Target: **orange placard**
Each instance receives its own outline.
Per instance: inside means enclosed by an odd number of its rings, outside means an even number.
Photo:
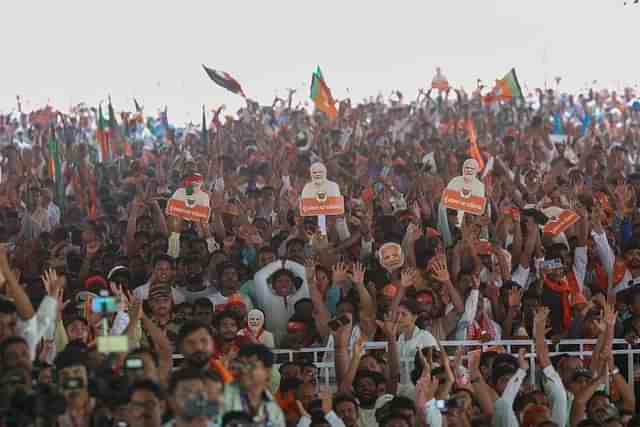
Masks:
[[[502,212],[504,216],[509,217],[516,219],[520,218],[520,210],[517,208],[504,208],[503,207]]]
[[[444,208],[451,209],[460,210],[473,215],[482,215],[485,209],[486,201],[486,197],[474,196],[463,196],[460,191],[448,189],[443,190],[442,200]]]
[[[544,225],[543,229],[543,233],[548,234],[555,236],[565,231],[579,220],[579,215],[572,211],[568,210],[564,210],[558,215],[550,218],[550,220]]]
[[[446,92],[449,87],[449,84],[447,80],[433,80],[432,83],[432,87],[433,89],[437,89],[441,91]]]
[[[300,206],[300,212],[301,216],[339,215],[344,215],[344,197],[328,197],[323,202],[315,198],[309,198],[301,199]]]
[[[208,222],[210,214],[210,207],[201,205],[188,206],[184,200],[175,199],[171,198],[167,203],[166,211],[167,215],[178,217],[188,221],[201,222]]]

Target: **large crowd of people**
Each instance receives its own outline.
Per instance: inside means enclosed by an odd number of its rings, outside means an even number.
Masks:
[[[413,101],[396,92],[391,97],[339,102],[335,119],[293,104],[293,94],[266,107],[250,100],[235,115],[225,116],[222,108],[204,117],[202,124],[171,125],[167,108],[150,118],[136,101],[133,113],[79,106],[64,112],[48,107],[29,113],[17,110],[0,117],[0,426],[105,426],[156,427],[262,426],[401,427],[638,427],[634,357],[622,353],[640,345],[640,102],[631,88],[621,93],[593,89],[581,94],[566,94],[557,88],[502,102],[454,89],[421,91]],[[344,199],[344,214],[304,215],[301,201],[315,184]],[[443,195],[447,190],[484,201],[480,212],[452,208]],[[204,199],[203,217],[186,216]],[[179,193],[187,201],[179,210],[169,206]],[[523,340],[521,345],[505,345],[504,340]],[[574,339],[593,339],[579,348]]]

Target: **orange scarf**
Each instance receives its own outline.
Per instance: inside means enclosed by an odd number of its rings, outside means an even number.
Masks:
[[[212,371],[217,372],[220,376],[224,385],[231,383],[234,379],[232,372],[227,369],[220,360],[213,357],[209,361],[209,367]]]
[[[559,295],[561,299],[562,306],[562,310],[563,328],[568,329],[570,325],[572,316],[571,315],[571,304],[570,297],[572,293],[572,290],[568,280],[564,278],[558,282],[553,281],[544,274],[544,280],[545,286]]]
[[[597,279],[596,287],[601,290],[606,291],[609,287],[609,280],[608,275],[601,263],[597,263],[595,267],[595,271]],[[627,270],[626,264],[620,259],[616,259],[614,266],[613,277],[612,283],[614,287],[624,279],[624,276]]]

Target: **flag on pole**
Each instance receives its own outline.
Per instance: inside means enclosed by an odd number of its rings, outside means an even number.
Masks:
[[[488,95],[484,97],[485,102],[492,103],[490,102],[504,101],[508,101],[515,98],[523,98],[523,93],[514,67],[501,79],[496,80],[496,85]]]
[[[98,126],[96,133],[96,137],[100,148],[99,155],[100,153],[99,160],[101,162],[106,162],[110,160],[110,151],[109,136],[107,127],[107,123],[103,116],[102,112],[101,105],[99,105],[97,118]]]
[[[206,123],[206,118],[205,107],[203,104],[202,109],[202,115],[201,136],[201,142],[204,147],[208,147],[208,133]]]
[[[245,98],[246,97],[238,81],[233,78],[232,76],[225,72],[209,68],[203,64],[202,66],[208,76],[213,82],[222,87],[236,94],[238,94]]]
[[[310,97],[314,102],[316,109],[325,113],[333,120],[337,117],[337,111],[335,105],[335,101],[332,96],[330,90],[327,86],[319,66],[318,66],[312,77],[311,92]]]
[[[479,171],[483,170],[485,166],[484,160],[477,142],[477,135],[473,121],[473,119],[469,118],[465,122],[465,127],[468,133],[469,141],[469,153],[472,158],[478,163]]]
[[[142,113],[143,109],[143,108],[134,97],[133,99],[135,107],[137,113]]]
[[[62,172],[62,164],[59,147],[59,144],[56,138],[54,125],[51,123],[49,130],[48,144],[49,156],[49,174],[53,179],[55,183],[55,198],[56,202],[62,211],[64,208],[64,203],[65,189],[64,180]]]

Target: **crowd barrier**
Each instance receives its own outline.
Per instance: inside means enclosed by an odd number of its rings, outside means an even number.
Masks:
[[[335,366],[333,361],[327,361],[326,354],[334,352],[333,348],[303,348],[298,350],[274,349],[278,368],[284,362],[303,359],[312,361],[318,368],[318,379],[320,383],[329,386],[335,386]],[[533,340],[503,340],[490,342],[470,341],[441,341],[442,346],[452,355],[458,347],[467,347],[471,350],[478,349],[485,351],[493,347],[503,347],[506,352],[515,354],[521,348],[526,348],[526,357],[530,363],[529,380],[534,384],[536,380],[535,358],[536,360],[535,345]],[[590,357],[597,341],[593,339],[568,339],[554,343],[547,341],[551,345],[550,352],[551,357],[563,354],[584,357]],[[635,348],[623,339],[614,339],[613,344],[613,353],[617,363],[622,364],[621,355],[626,363],[626,372],[620,367],[628,382],[633,386],[635,382],[635,369],[636,361],[633,356],[640,355],[640,348]],[[370,342],[366,344],[366,349],[387,349],[387,342]],[[407,373],[413,364],[413,358],[401,360],[401,372]],[[402,375],[403,380],[407,381],[408,375]],[[465,354],[464,359],[469,358]]]
[[[328,387],[336,386],[335,375],[335,365],[330,354],[334,352],[334,348],[318,347],[293,350],[289,349],[278,349],[274,350],[276,357],[276,369],[286,362],[299,361],[312,361],[318,369],[318,382]],[[485,351],[494,347],[503,347],[506,352],[516,354],[521,347],[526,349],[526,357],[530,363],[529,376],[529,381],[534,384],[536,380],[535,358],[536,360],[535,345],[533,340],[502,340],[489,342],[473,341],[442,341],[441,345],[452,355],[458,347],[467,347],[471,350],[479,350]],[[614,339],[612,352],[621,371],[631,385],[635,385],[635,369],[636,361],[634,356],[640,355],[640,347],[636,348],[623,339]],[[596,339],[567,339],[555,343],[546,341],[551,346],[550,353],[551,357],[563,354],[584,357],[591,357],[596,343]],[[368,350],[387,350],[387,342],[368,342],[365,347]],[[413,363],[413,359],[401,359],[401,372],[408,372]],[[182,359],[182,355],[174,355],[174,360]],[[621,363],[626,363],[626,372],[622,370]],[[408,380],[406,375],[402,375],[404,381]],[[465,353],[464,360],[469,357]]]

